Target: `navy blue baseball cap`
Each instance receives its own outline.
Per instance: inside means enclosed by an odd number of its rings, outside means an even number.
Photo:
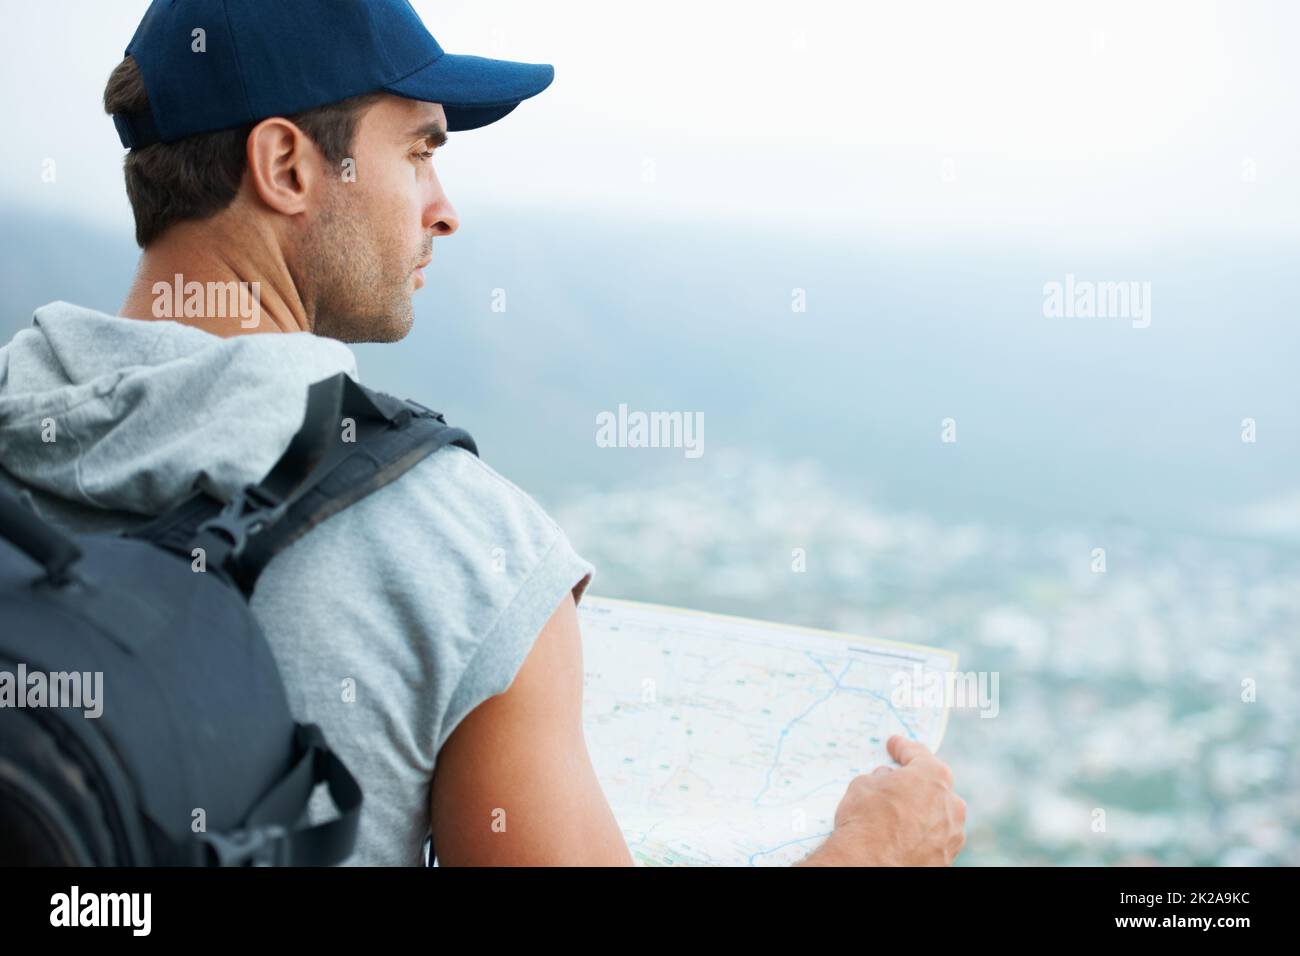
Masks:
[[[289,115],[378,90],[443,105],[449,131],[476,129],[504,117],[522,101],[543,91],[553,80],[553,66],[444,53],[408,0],[153,0],[124,53],[137,61],[150,103],[150,110],[112,116],[122,142],[128,148],[171,142],[199,133],[241,126],[272,116]]]

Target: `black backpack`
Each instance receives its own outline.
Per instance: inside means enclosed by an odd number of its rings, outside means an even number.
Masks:
[[[294,723],[270,648],[247,606],[260,573],[275,554],[326,518],[393,480],[448,443],[478,454],[472,437],[420,404],[363,388],[343,373],[310,386],[304,424],[267,477],[223,503],[210,493],[204,475],[187,501],[128,533],[68,536],[7,493],[0,493],[0,865],[330,865],[343,861],[354,849],[362,790],[314,725]],[[339,815],[315,827],[305,825],[308,799],[323,781]]]

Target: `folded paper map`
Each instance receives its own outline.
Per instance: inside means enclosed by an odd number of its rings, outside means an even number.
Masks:
[[[935,648],[589,595],[580,604],[585,676],[584,728],[595,769],[637,865],[788,865],[805,857],[832,831],[835,810],[851,778],[892,760],[884,747],[891,734],[906,735],[937,751],[949,716],[944,702],[911,691],[922,676],[955,672],[957,653]]]

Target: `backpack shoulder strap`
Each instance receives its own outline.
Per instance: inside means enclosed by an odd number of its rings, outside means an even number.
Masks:
[[[247,486],[226,503],[215,497],[200,477],[200,489],[175,508],[128,535],[151,541],[188,559],[195,548],[203,548],[208,566],[225,575],[249,598],[260,574],[273,557],[325,519],[388,484],[445,445],[456,445],[478,456],[477,444],[466,431],[447,425],[443,416],[423,405],[362,387],[343,372],[310,386],[305,421],[278,462],[261,482]]]

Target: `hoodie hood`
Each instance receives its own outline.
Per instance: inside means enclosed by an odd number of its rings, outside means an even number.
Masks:
[[[343,342],[309,333],[263,333],[224,338],[176,322],[128,319],[59,301],[36,309],[32,326],[19,332],[0,351],[0,466],[21,483],[88,507],[148,515],[159,514],[186,498],[202,474],[224,498],[262,478],[276,462],[304,420],[308,385],[342,371],[357,379],[355,355]]]

